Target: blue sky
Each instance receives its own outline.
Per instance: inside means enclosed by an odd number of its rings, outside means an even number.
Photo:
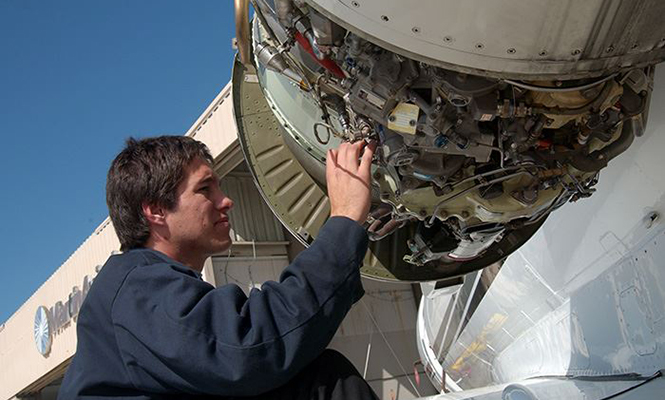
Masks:
[[[66,259],[93,231],[107,215],[104,193],[105,177],[109,164],[128,136],[142,137],[163,134],[183,134],[229,80],[233,54],[230,41],[234,35],[233,2],[228,0],[186,2],[173,0],[103,1],[68,0],[64,1],[2,0],[0,4],[0,130],[1,144],[0,248],[2,255],[0,287],[0,323],[6,320]]]

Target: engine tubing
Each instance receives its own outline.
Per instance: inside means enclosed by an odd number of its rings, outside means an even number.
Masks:
[[[622,132],[618,139],[609,145],[601,149],[595,151],[587,155],[580,155],[576,156],[571,160],[571,164],[577,169],[586,172],[592,172],[597,171],[607,166],[608,162],[629,148],[635,137],[635,131],[634,126],[636,122],[633,118],[640,118],[640,116],[629,119],[623,123]]]

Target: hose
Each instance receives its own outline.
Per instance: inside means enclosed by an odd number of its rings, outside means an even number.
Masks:
[[[640,121],[636,121],[641,116],[637,116],[623,122],[622,132],[618,139],[601,149],[595,151],[587,155],[578,155],[572,158],[571,163],[576,169],[586,172],[592,172],[597,171],[607,166],[608,162],[627,150],[633,142],[636,134],[636,130],[639,130]]]

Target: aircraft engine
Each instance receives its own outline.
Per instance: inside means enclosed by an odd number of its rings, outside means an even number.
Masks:
[[[424,0],[416,2],[368,0],[254,0],[255,16],[250,34],[246,1],[236,0],[239,58],[234,74],[235,109],[243,150],[266,201],[294,235],[306,243],[312,240],[328,212],[324,176],[326,150],[342,141],[375,140],[379,143],[373,166],[373,206],[366,225],[372,244],[362,273],[375,279],[416,281],[451,279],[501,260],[528,240],[550,213],[567,203],[592,196],[601,170],[644,132],[653,80],[653,66],[665,58],[665,25],[658,20],[665,12],[665,3],[656,0],[622,1],[549,2]]]

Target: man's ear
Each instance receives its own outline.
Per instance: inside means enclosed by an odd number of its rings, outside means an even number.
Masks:
[[[145,217],[149,223],[157,225],[163,225],[165,222],[165,209],[161,206],[156,205],[152,204],[144,203],[142,205],[142,211]]]

